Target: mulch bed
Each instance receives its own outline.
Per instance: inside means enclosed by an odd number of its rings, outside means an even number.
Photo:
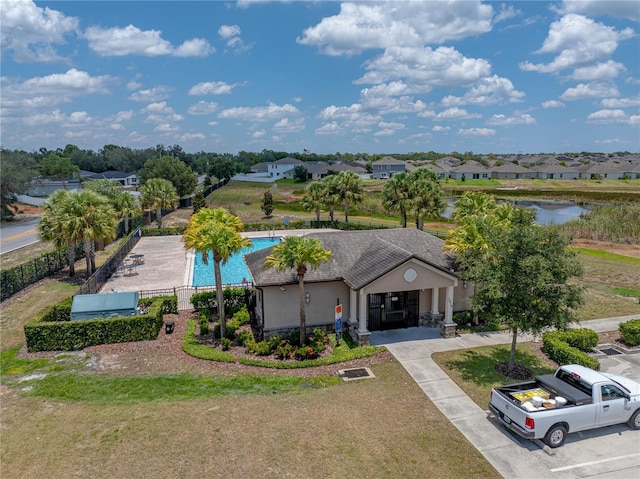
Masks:
[[[387,350],[374,356],[331,365],[294,369],[279,369],[248,366],[237,363],[226,363],[204,360],[187,355],[181,348],[182,339],[186,330],[186,322],[190,319],[195,319],[195,315],[189,311],[171,315],[165,315],[165,321],[174,321],[175,328],[172,334],[166,334],[164,327],[156,340],[99,345],[87,347],[83,351],[91,356],[86,365],[88,370],[104,374],[125,375],[181,374],[222,375],[227,376],[241,374],[270,375],[287,375],[308,378],[324,376],[337,376],[339,370],[348,368],[367,367],[393,360],[393,356]],[[63,352],[57,351],[27,353],[25,345],[18,354],[19,358],[53,358]],[[246,348],[231,348],[239,351]],[[256,355],[251,357],[262,359]]]

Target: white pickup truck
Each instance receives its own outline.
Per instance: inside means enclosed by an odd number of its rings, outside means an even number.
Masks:
[[[492,388],[489,407],[501,424],[526,439],[542,439],[551,449],[564,445],[568,432],[576,432],[625,422],[633,429],[640,429],[640,383],[617,375],[601,373],[579,365],[566,365],[561,367],[553,374],[538,376],[533,381]]]

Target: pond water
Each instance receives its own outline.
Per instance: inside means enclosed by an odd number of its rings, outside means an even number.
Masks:
[[[249,273],[243,258],[246,254],[272,246],[280,242],[280,238],[251,238],[252,245],[231,256],[227,262],[221,266],[221,276],[223,284],[242,284],[243,279],[251,281]],[[201,254],[196,254],[194,262],[192,278],[192,286],[196,287],[215,285],[215,277],[212,253],[210,251],[208,259],[208,265],[203,263]]]
[[[579,206],[570,202],[555,202],[533,201],[514,201],[517,206],[535,210],[536,212],[536,224],[545,225],[552,223],[561,224],[574,219],[579,219],[581,214],[585,214],[590,212],[590,205]],[[449,218],[453,211],[457,199],[448,200],[449,205],[442,216]]]

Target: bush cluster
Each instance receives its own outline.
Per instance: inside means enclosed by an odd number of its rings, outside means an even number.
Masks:
[[[246,344],[248,353],[260,356],[267,356],[273,354],[280,359],[293,359],[300,360],[314,359],[318,358],[325,349],[328,342],[328,335],[322,330],[316,327],[305,345],[300,345],[299,336],[299,331],[291,333],[288,338],[283,339],[278,336],[272,337],[268,340],[257,342],[251,338]]]
[[[595,331],[585,328],[556,331],[548,332],[543,334],[543,352],[552,360],[560,365],[571,364],[579,364],[595,370],[600,370],[600,363],[594,358],[586,354],[598,344],[599,337]]]
[[[133,341],[152,340],[156,339],[163,324],[163,310],[171,309],[171,305],[164,305],[167,300],[170,304],[176,297],[158,297],[152,299],[150,306],[146,314],[125,317],[107,318],[98,318],[90,320],[70,321],[70,303],[67,310],[68,300],[64,300],[56,305],[50,306],[24,326],[26,341],[29,352],[48,351],[66,351],[77,350],[94,345]],[[69,319],[65,319],[68,310]]]
[[[628,321],[619,324],[618,328],[622,341],[626,344],[630,346],[635,346],[640,344],[640,318]]]
[[[250,295],[250,291],[242,287],[231,287],[223,289],[223,296],[226,315],[233,315],[237,312],[247,308]],[[217,312],[217,296],[215,291],[208,291],[206,292],[196,293],[191,296],[191,302],[197,312],[207,309],[211,312]]]
[[[162,228],[146,226],[141,228],[143,236],[162,236],[183,235],[184,231],[186,230],[186,226],[166,227],[160,227]]]

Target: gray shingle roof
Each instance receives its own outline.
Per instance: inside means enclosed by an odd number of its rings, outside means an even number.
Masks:
[[[325,249],[332,251],[332,258],[314,271],[309,270],[305,276],[305,282],[318,282],[342,280],[353,289],[361,288],[412,258],[420,260],[450,274],[451,257],[442,252],[443,240],[416,229],[398,228],[394,229],[359,231],[344,231],[317,233],[308,233],[307,237],[317,238]],[[297,282],[296,271],[290,270],[284,272],[264,268],[264,261],[267,255],[271,254],[272,247],[246,255],[244,258],[255,286],[266,286]]]

